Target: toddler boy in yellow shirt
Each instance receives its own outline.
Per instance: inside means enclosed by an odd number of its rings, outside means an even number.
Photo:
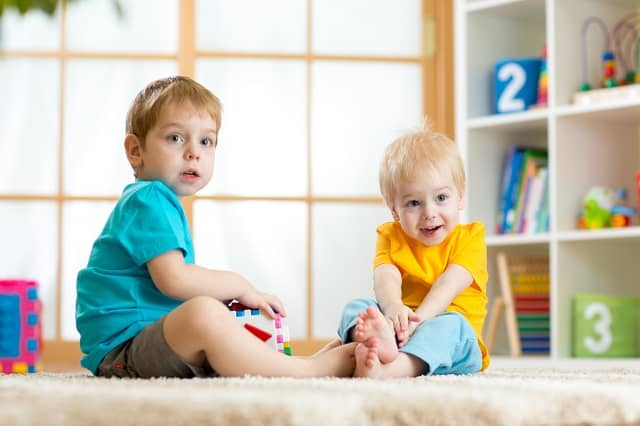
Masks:
[[[463,163],[454,143],[444,135],[433,132],[427,126],[426,130],[408,134],[394,141],[386,150],[380,169],[379,178],[381,192],[394,220],[379,226],[374,263],[374,288],[376,299],[356,299],[347,303],[337,332],[343,342],[357,341],[355,376],[380,378],[409,377],[431,374],[470,374],[486,369],[489,364],[489,355],[480,335],[486,315],[486,291],[487,279],[485,229],[482,223],[459,224],[459,211],[463,209],[466,180]]]

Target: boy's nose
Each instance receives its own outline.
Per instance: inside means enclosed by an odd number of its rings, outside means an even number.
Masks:
[[[424,218],[427,219],[427,220],[432,218],[435,217],[435,210],[433,206],[427,203],[425,206],[423,213]]]
[[[186,158],[190,160],[195,159],[199,159],[200,155],[198,151],[198,148],[194,146],[191,144],[189,144],[186,149]]]

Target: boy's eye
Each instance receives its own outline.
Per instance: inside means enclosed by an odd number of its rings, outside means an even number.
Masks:
[[[181,143],[183,142],[183,138],[179,135],[173,134],[168,137],[169,141],[176,143]]]
[[[206,146],[213,146],[215,145],[212,139],[208,138],[205,138],[201,140],[201,145]]]
[[[436,200],[439,202],[443,202],[447,200],[448,199],[448,195],[446,194],[439,194],[438,196],[437,194]]]
[[[420,206],[420,202],[417,200],[411,200],[406,203],[406,205],[409,207],[416,207]]]

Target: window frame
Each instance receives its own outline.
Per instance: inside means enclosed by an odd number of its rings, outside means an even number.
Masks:
[[[0,201],[56,201],[58,214],[57,229],[58,263],[56,267],[56,311],[55,338],[44,341],[43,363],[78,363],[81,356],[79,342],[62,340],[62,309],[63,219],[63,205],[73,201],[116,201],[118,196],[71,196],[63,192],[65,131],[64,127],[65,79],[65,63],[72,59],[175,60],[180,74],[194,77],[197,58],[253,58],[281,60],[293,59],[305,61],[307,72],[307,89],[309,94],[306,107],[307,121],[311,124],[311,65],[317,61],[363,61],[420,64],[422,73],[423,112],[432,120],[434,128],[453,137],[454,122],[453,87],[453,2],[449,0],[421,0],[422,20],[421,55],[413,57],[364,56],[348,55],[322,55],[312,53],[312,0],[307,0],[307,42],[306,53],[296,54],[199,51],[196,47],[195,18],[195,0],[179,0],[179,24],[178,51],[174,54],[112,53],[68,51],[65,46],[66,30],[66,1],[60,2],[60,37],[58,50],[44,51],[2,49],[0,53],[1,58],[43,58],[56,59],[60,63],[59,90],[58,178],[58,193],[53,195],[19,194],[0,194]],[[306,131],[308,187],[306,195],[298,197],[263,197],[216,195],[197,195],[183,199],[185,211],[191,223],[193,218],[193,203],[197,200],[234,201],[250,200],[271,201],[295,201],[307,203],[307,220],[307,338],[293,341],[292,346],[295,354],[310,354],[327,342],[313,338],[313,246],[312,235],[313,223],[312,204],[317,203],[349,203],[380,204],[380,197],[337,197],[313,195],[311,189],[311,125]]]

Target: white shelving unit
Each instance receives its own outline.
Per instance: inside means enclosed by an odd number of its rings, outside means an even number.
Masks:
[[[583,196],[591,186],[628,187],[630,203],[639,205],[632,176],[640,167],[640,101],[613,102],[594,106],[574,106],[571,98],[580,86],[580,34],[584,20],[593,15],[601,17],[610,26],[627,13],[640,10],[640,0],[455,0],[456,139],[462,151],[468,174],[467,208],[464,219],[483,221],[488,229],[490,302],[499,289],[495,259],[498,250],[513,254],[548,255],[550,260],[551,300],[551,360],[571,359],[572,353],[572,299],[577,292],[595,292],[613,295],[640,297],[640,230],[637,217],[628,229],[576,230],[576,220]],[[507,149],[512,144],[547,147],[549,155],[549,194],[551,224],[549,233],[532,235],[495,235],[502,176]],[[520,113],[492,115],[493,66],[498,60],[511,57],[539,57],[546,43],[549,92],[549,107]],[[589,75],[595,80],[602,74],[601,54],[604,42],[595,30],[588,38]],[[508,354],[504,333],[498,333],[495,353]]]

